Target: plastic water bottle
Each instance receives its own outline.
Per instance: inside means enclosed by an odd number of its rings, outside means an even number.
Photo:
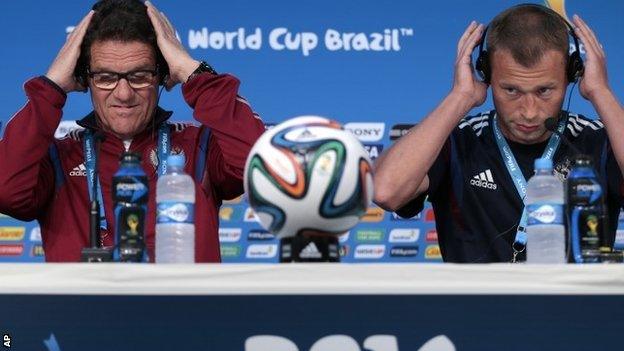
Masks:
[[[542,158],[535,160],[535,175],[528,181],[525,205],[528,212],[527,235],[527,263],[566,263],[565,243],[564,206],[564,190],[563,183],[552,173],[552,160]]]
[[[158,178],[156,199],[157,205],[155,263],[195,263],[195,236],[194,215],[195,189],[193,179],[183,171],[185,160],[184,155],[170,155],[167,159],[167,173]]]

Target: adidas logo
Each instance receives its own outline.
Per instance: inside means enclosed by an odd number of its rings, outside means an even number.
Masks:
[[[84,163],[81,164],[73,168],[72,171],[69,172],[69,175],[73,177],[82,176],[86,176],[86,168],[84,164]]]
[[[488,189],[495,190],[497,189],[497,185],[494,181],[490,169],[487,169],[487,170],[476,175],[470,180],[470,184],[474,186],[476,186]]]
[[[299,256],[300,258],[313,259],[317,259],[322,257],[322,256],[314,242],[311,242],[300,252]]]

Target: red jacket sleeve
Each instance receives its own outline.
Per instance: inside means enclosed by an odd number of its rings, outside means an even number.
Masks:
[[[67,97],[60,89],[43,77],[30,79],[24,86],[25,91],[28,98],[26,105],[13,116],[6,126],[3,137],[0,141],[0,204],[0,212],[4,213],[21,220],[32,220],[37,218],[39,213],[46,204],[54,191],[54,172],[48,152],[50,146],[54,141],[54,133],[61,120],[63,107]]]
[[[251,148],[255,142],[265,130],[264,125],[258,116],[252,110],[246,100],[238,95],[239,80],[231,75],[213,75],[209,73],[203,73],[182,87],[184,98],[194,111],[194,118],[205,126],[209,127],[212,133],[206,165],[212,189],[205,189],[214,191],[221,199],[230,199],[242,194],[243,190],[242,182],[245,162]]]

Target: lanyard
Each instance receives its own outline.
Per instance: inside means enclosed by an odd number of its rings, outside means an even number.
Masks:
[[[497,115],[495,114],[493,120],[492,127],[496,142],[508,172],[512,178],[517,191],[523,202],[525,198],[527,183],[507,142],[500,130],[497,124]],[[514,263],[518,253],[522,252],[525,248],[527,240],[526,233],[526,227],[528,220],[528,214],[524,206],[513,245],[514,254],[513,259]],[[546,148],[542,154],[542,158],[553,159],[555,152],[560,144],[560,136],[557,132],[552,134]],[[557,129],[560,134],[564,133],[567,118],[561,118]]]
[[[107,231],[108,225],[106,219],[103,198],[99,179],[95,177],[95,172],[97,161],[97,155],[95,151],[95,145],[94,134],[92,130],[86,128],[83,143],[85,158],[85,165],[87,176],[88,188],[90,201],[94,200],[93,187],[95,183],[100,210],[100,228]],[[170,131],[168,123],[162,123],[159,129],[158,136],[157,154],[159,162],[158,167],[158,176],[164,175],[166,172],[167,158],[170,153]]]

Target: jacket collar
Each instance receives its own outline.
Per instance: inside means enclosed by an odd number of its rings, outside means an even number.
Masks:
[[[82,127],[96,131],[100,131],[101,129],[97,122],[97,115],[95,111],[93,111],[81,119],[77,121],[77,124]],[[173,113],[172,111],[167,111],[158,106],[156,109],[154,117],[154,125],[159,126],[170,118]]]

